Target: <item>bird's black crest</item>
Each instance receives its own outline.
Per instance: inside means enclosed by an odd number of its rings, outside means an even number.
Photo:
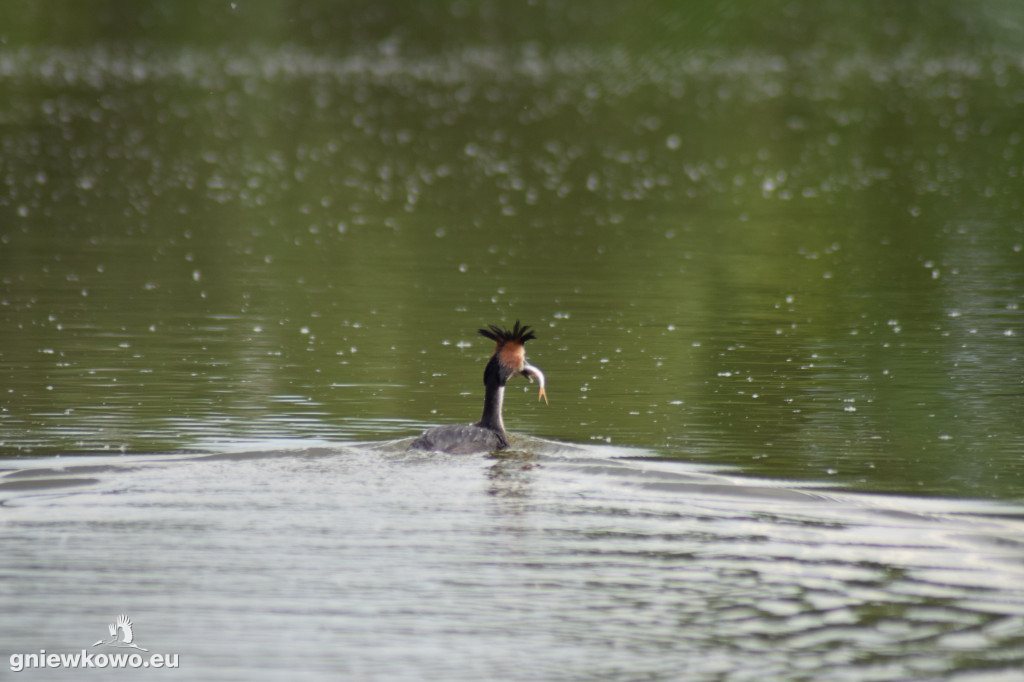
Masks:
[[[500,345],[510,342],[524,344],[525,342],[536,338],[535,334],[529,326],[521,325],[517,319],[514,326],[511,330],[504,330],[495,325],[489,325],[488,329],[479,328],[478,333],[494,341]]]

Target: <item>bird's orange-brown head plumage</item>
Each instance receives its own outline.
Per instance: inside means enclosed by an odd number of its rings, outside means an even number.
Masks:
[[[506,330],[492,324],[486,329],[478,329],[480,334],[496,342],[496,346],[493,355],[497,355],[499,362],[510,375],[523,371],[525,363],[525,351],[524,346],[525,342],[536,338],[534,333],[529,326],[521,326],[518,319],[511,330]]]
[[[517,374],[521,374],[532,382],[536,380],[540,384],[538,400],[542,398],[547,402],[544,374],[526,361],[524,343],[537,337],[530,327],[523,325],[517,320],[512,329],[508,330],[490,324],[488,328],[477,330],[481,335],[494,341],[496,345],[484,374],[485,385],[492,383],[503,387],[508,380]]]

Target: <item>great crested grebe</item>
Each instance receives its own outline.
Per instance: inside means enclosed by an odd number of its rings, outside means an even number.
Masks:
[[[509,445],[502,418],[503,398],[507,381],[518,373],[532,382],[535,378],[540,386],[538,399],[543,398],[547,402],[544,373],[526,361],[524,343],[537,337],[528,326],[520,326],[518,319],[511,330],[505,330],[491,324],[488,329],[479,329],[478,333],[496,342],[496,347],[484,370],[485,397],[482,419],[474,424],[446,425],[428,429],[409,445],[409,449],[416,449],[458,454],[480,453],[503,449]]]

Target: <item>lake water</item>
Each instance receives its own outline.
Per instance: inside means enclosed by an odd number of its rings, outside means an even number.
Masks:
[[[26,461],[0,479],[4,501],[3,632],[5,652],[77,652],[106,637],[105,626],[123,611],[134,618],[136,641],[152,653],[179,654],[180,673],[212,680],[263,679],[589,679],[934,679],[956,670],[990,671],[977,679],[1015,679],[1024,650],[1024,508],[989,503],[814,490],[658,459],[612,446],[576,448],[521,438],[523,452],[492,458],[406,454],[400,445],[368,448],[310,444],[210,456],[86,457]],[[138,669],[155,680],[175,673]]]
[[[558,679],[1015,679],[1024,663],[1024,345],[1020,103],[1024,86],[1016,5],[994,2],[934,9],[773,2],[740,14],[731,3],[656,3],[625,13],[614,4],[528,3],[516,8],[456,2],[425,8],[354,3],[132,5],[41,14],[25,6],[0,8],[0,539],[0,654],[77,651],[100,639],[119,613],[131,615],[142,647],[181,654],[181,670],[204,679]],[[403,444],[427,426],[479,418],[482,368],[492,347],[474,330],[519,319],[537,329],[528,357],[547,374],[549,406],[517,379],[506,396],[506,424],[517,437],[512,454],[492,458],[405,455]]]

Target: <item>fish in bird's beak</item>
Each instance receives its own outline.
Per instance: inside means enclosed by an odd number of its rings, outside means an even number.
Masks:
[[[542,397],[547,405],[548,401],[545,390],[545,377],[542,371],[536,367],[524,362],[524,368],[520,373],[532,383],[536,379],[539,384],[539,390],[538,399],[539,401]]]

